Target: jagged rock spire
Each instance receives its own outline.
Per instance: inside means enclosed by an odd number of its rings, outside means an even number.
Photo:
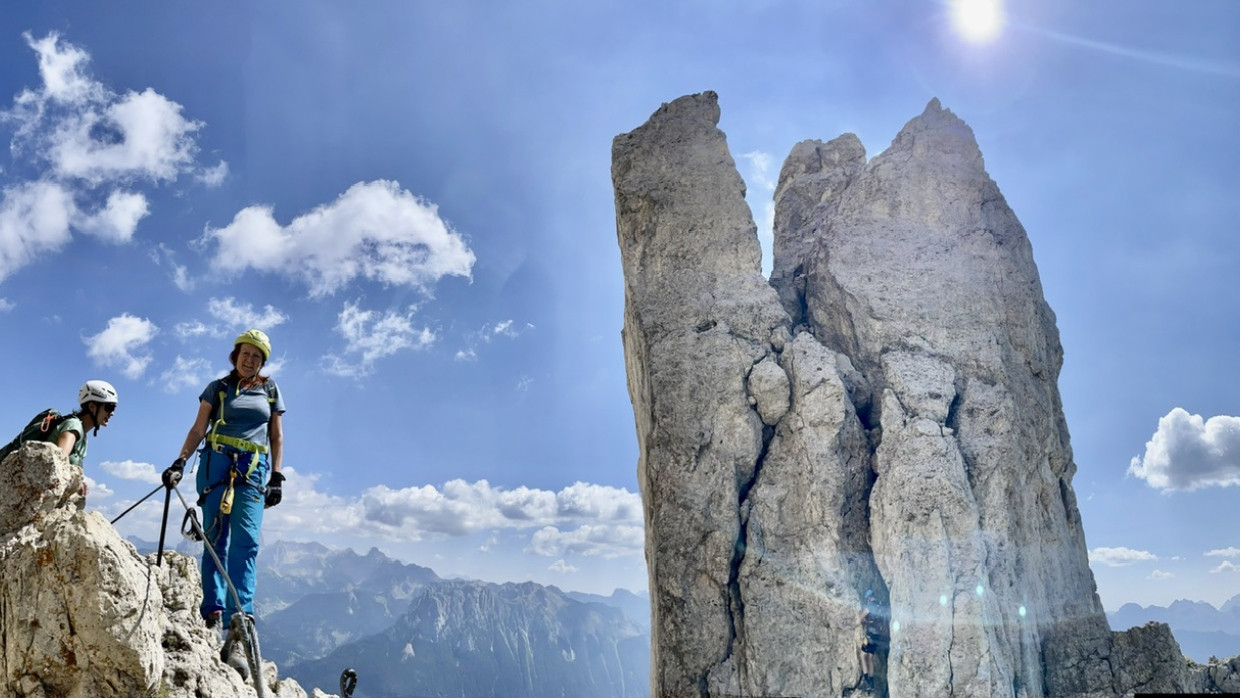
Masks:
[[[760,282],[755,229],[719,121],[716,95],[707,93],[676,99],[612,145],[618,236],[624,265],[626,365],[638,434],[653,615],[652,682],[654,696],[850,696],[858,679],[857,611],[866,588],[891,600],[892,649],[880,662],[879,694],[951,696],[1117,695],[1133,690],[1196,690],[1214,680],[1188,669],[1166,630],[1111,634],[1096,594],[1071,481],[1075,469],[1057,387],[1062,354],[1053,314],[1044,300],[1028,237],[988,174],[969,126],[935,100],[870,162],[855,135],[798,144],[784,165],[776,192],[774,268],[770,285]],[[1135,667],[1162,666],[1158,676]]]

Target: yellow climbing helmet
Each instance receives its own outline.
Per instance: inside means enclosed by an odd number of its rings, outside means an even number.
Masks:
[[[269,338],[263,331],[256,329],[249,329],[237,337],[234,343],[235,347],[241,344],[249,344],[256,347],[262,352],[265,362],[270,359],[271,349]]]

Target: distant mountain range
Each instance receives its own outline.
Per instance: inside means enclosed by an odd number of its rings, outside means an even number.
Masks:
[[[387,630],[341,645],[323,658],[287,666],[284,672],[305,686],[330,686],[346,665],[359,673],[357,698],[387,698],[442,697],[539,698],[545,696],[571,696],[575,698],[646,698],[649,694],[649,635],[638,629],[619,608],[573,600],[558,589],[530,583],[500,584],[453,580],[427,585],[403,615]]]
[[[355,698],[540,698],[547,695],[580,698],[649,698],[650,605],[648,597],[619,589],[609,597],[561,590],[532,583],[494,584],[468,580],[443,580],[431,569],[394,560],[374,549],[362,556],[351,550],[332,550],[319,544],[278,542],[264,545],[258,560],[256,603],[262,654],[302,685],[335,692],[342,669],[351,668],[359,673]],[[198,555],[199,546],[177,539],[178,551]],[[130,538],[140,551],[153,552],[157,544]]]
[[[1240,655],[1240,594],[1228,600],[1219,609],[1208,603],[1183,600],[1177,600],[1168,607],[1154,606],[1145,607],[1134,603],[1125,604],[1115,612],[1106,614],[1113,630],[1124,630],[1153,621],[1165,623],[1169,625],[1185,656],[1201,663],[1207,662],[1211,656],[1222,659]]]

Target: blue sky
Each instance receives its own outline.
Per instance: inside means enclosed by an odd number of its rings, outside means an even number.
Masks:
[[[110,379],[123,397],[117,417],[89,448],[90,506],[112,516],[150,489],[185,437],[204,383],[225,370],[231,339],[248,326],[264,327],[275,345],[271,368],[287,398],[286,502],[270,512],[264,536],[379,549],[447,575],[539,582],[599,593],[645,587],[635,434],[620,341],[623,295],[610,176],[610,141],[679,95],[713,89],[769,257],[769,203],[781,161],[797,141],[855,132],[873,157],[935,96],[972,126],[992,175],[1027,229],[1066,352],[1061,388],[1079,470],[1075,482],[1100,593],[1107,608],[1188,598],[1218,603],[1240,592],[1240,423],[1236,275],[1240,210],[1240,5],[1231,0],[1007,1],[997,34],[982,40],[961,29],[952,5],[926,1],[833,2],[603,2],[263,2],[232,9],[198,3],[23,3],[6,8],[0,34],[0,131],[11,146],[0,162],[0,357],[9,368],[0,421],[14,431],[43,406],[69,407],[85,378]],[[121,520],[123,533],[156,538],[160,508],[153,502]]]

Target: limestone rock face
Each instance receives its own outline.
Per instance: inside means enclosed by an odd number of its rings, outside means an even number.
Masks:
[[[849,696],[859,679],[858,612],[865,589],[891,601],[891,651],[879,659],[879,694],[901,696],[1121,695],[1137,690],[1179,691],[1224,685],[1229,668],[1189,668],[1165,627],[1112,634],[1095,590],[1071,480],[1075,467],[1056,385],[1063,356],[1053,314],[1044,300],[1028,237],[991,179],[968,126],[935,100],[903,129],[887,151],[869,161],[855,136],[797,144],[783,167],[776,194],[774,267],[769,285],[761,279],[755,230],[719,121],[716,96],[708,92],[665,103],[644,126],[616,138],[612,149],[618,235],[624,267],[626,364],[638,435],[652,604],[652,694],[656,696]]]
[[[714,94],[706,93],[664,105],[643,128],[616,138],[613,149],[618,229],[626,274],[625,346],[628,357],[628,382],[643,454],[638,476],[646,499],[647,562],[651,571],[652,620],[663,640],[652,647],[652,668],[657,684],[685,696],[714,685],[734,685],[732,656],[741,609],[735,587],[743,526],[739,507],[753,485],[756,468],[764,450],[766,425],[750,400],[748,379],[754,366],[773,353],[770,337],[785,334],[787,321],[774,292],[761,274],[756,228],[743,200],[744,186],[716,123],[720,115]],[[764,400],[775,412],[781,399],[767,391]],[[779,385],[777,377],[754,380]]]
[[[0,695],[28,698],[130,698],[140,696],[215,698],[255,696],[254,688],[218,659],[218,639],[201,623],[197,610],[201,597],[196,560],[166,551],[162,566],[155,567],[153,556],[144,560],[99,513],[80,510],[81,469],[69,465],[60,450],[50,443],[27,443],[0,465]],[[276,666],[266,664],[267,696],[305,698],[306,694],[294,681],[276,681]]]

